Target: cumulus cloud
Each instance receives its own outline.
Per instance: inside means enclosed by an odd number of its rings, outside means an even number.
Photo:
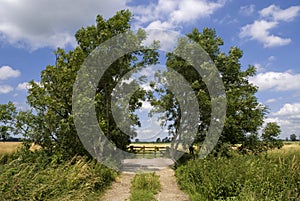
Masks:
[[[286,104],[278,111],[274,113],[274,115],[279,116],[287,116],[289,118],[299,118],[300,120],[300,103],[288,103]]]
[[[270,33],[270,30],[278,27],[280,22],[284,21],[285,22],[289,22],[293,20],[298,16],[300,10],[300,6],[292,6],[286,9],[282,9],[275,5],[271,5],[259,11],[260,17],[262,19],[256,20],[251,24],[248,24],[242,27],[240,34],[239,33],[240,38],[249,38],[252,40],[256,40],[263,43],[264,47],[270,47],[283,46],[288,44],[292,41],[290,38],[286,38],[274,35],[275,34]]]
[[[240,10],[239,12],[244,15],[248,16],[252,15],[255,11],[255,5],[251,4],[251,5],[242,6],[241,5]]]
[[[299,125],[300,119],[300,103],[298,102],[294,103],[287,103],[282,106],[277,112],[272,113],[270,117],[265,120],[266,124],[268,122],[276,122],[280,125],[282,132],[281,136],[284,137],[289,137],[290,134],[299,132],[300,127],[300,123]]]
[[[69,44],[74,45],[75,43],[73,36],[76,30],[83,26],[93,23],[96,15],[101,13],[105,17],[109,17],[117,11],[126,8],[126,1],[120,0],[113,0],[108,2],[103,0],[91,0],[81,1],[63,0],[65,1],[54,0],[50,1],[46,0],[26,0],[28,1],[18,0],[11,1],[5,0],[0,0],[0,38],[1,40],[17,46],[27,47],[33,50],[46,46],[57,47],[64,47]]]
[[[272,98],[273,99],[269,99],[265,102],[269,103],[272,103],[278,101],[276,99]]]
[[[16,89],[20,91],[23,90],[28,90],[30,86],[29,86],[28,82],[22,82],[24,83],[19,83]]]
[[[131,0],[113,0],[108,2],[103,0],[91,0],[81,1],[63,0],[65,1],[54,0],[50,1],[46,0],[29,0],[25,1],[21,0],[16,0],[12,1],[6,0],[0,0],[0,41],[8,43],[18,47],[28,48],[34,50],[44,47],[59,47],[64,48],[69,45],[77,45],[74,36],[75,32],[81,27],[94,23],[97,14],[101,14],[106,18],[110,17],[117,11],[123,9],[129,9],[133,11],[135,22],[135,28],[141,27],[146,28],[146,27],[170,29],[179,26],[183,23],[193,23],[196,19],[209,16],[224,5],[226,0],[217,0],[212,1],[206,0],[187,0],[183,1],[173,0],[158,0],[157,3],[151,2],[146,5],[132,6],[126,5]]]
[[[268,47],[283,46],[288,44],[292,41],[291,40],[290,38],[281,38],[281,37],[270,34],[269,30],[278,26],[278,22],[274,21],[270,21],[260,20],[258,21],[254,21],[254,23],[253,24],[249,24],[243,27],[242,27],[241,31],[239,35],[241,38],[245,38],[250,37],[251,40],[256,40],[264,44],[264,47]]]
[[[292,6],[286,9],[279,9],[281,8],[275,5],[271,5],[268,7],[263,9],[259,12],[262,17],[268,17],[275,21],[287,21],[285,22],[291,21],[297,16],[300,10],[300,6]]]
[[[0,85],[0,94],[6,94],[12,91],[13,91],[13,87],[8,85]]]
[[[260,73],[255,76],[250,78],[249,81],[254,84],[258,86],[260,91],[269,90],[269,89],[277,91],[279,91],[300,90],[300,84],[299,86],[300,80],[300,74],[292,74],[292,73],[288,71],[286,72],[270,72]]]
[[[18,70],[15,70],[9,66],[4,66],[0,67],[0,80],[5,80],[11,78],[16,78],[20,76],[21,74],[22,73]]]
[[[132,7],[133,12],[137,21],[141,26],[147,24],[152,28],[174,28],[183,23],[193,23],[196,19],[207,17],[211,15],[218,9],[224,6],[225,0],[214,1],[200,0],[187,0],[183,1],[173,0],[158,0],[157,4],[151,3],[147,5]]]

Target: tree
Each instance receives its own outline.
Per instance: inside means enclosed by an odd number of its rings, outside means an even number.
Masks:
[[[74,117],[72,113],[72,99],[73,87],[77,73],[84,61],[92,51],[105,41],[117,35],[130,30],[131,13],[124,10],[116,13],[116,15],[105,21],[99,14],[96,20],[96,24],[85,28],[81,28],[75,35],[78,45],[75,49],[67,52],[62,49],[55,50],[56,64],[47,66],[45,70],[42,70],[40,83],[30,82],[31,88],[29,89],[28,102],[33,109],[35,114],[34,119],[35,124],[33,130],[34,135],[28,136],[31,140],[42,146],[44,150],[50,153],[57,152],[61,153],[67,157],[77,154],[88,154],[77,135],[74,123]],[[130,143],[130,137],[121,131],[116,125],[114,121],[110,110],[111,94],[113,89],[125,74],[143,64],[151,64],[157,62],[156,56],[152,50],[146,50],[131,53],[117,59],[105,73],[98,85],[95,97],[95,104],[97,116],[101,128],[105,133],[108,139],[115,144],[118,148],[125,149],[126,145]],[[138,90],[134,95],[130,102],[131,111],[141,106],[140,100],[144,95],[143,91]],[[147,36],[144,32],[138,31],[135,42],[141,44],[141,41]],[[139,125],[138,118],[132,114],[133,125]]]
[[[275,122],[268,122],[262,132],[262,138],[264,142],[265,142],[267,147],[272,149],[276,147],[280,148],[283,145],[281,140],[279,140],[276,138],[280,135],[281,131],[280,126]]]
[[[258,141],[258,130],[263,123],[263,119],[267,111],[266,107],[259,103],[255,95],[258,88],[249,82],[248,78],[255,75],[256,71],[254,66],[249,66],[246,70],[242,70],[240,60],[242,57],[243,53],[238,47],[231,47],[228,54],[220,51],[220,46],[223,45],[223,40],[217,36],[215,30],[206,28],[201,33],[195,28],[191,33],[187,34],[188,38],[198,44],[207,52],[217,68],[222,77],[226,93],[227,103],[226,119],[224,128],[219,139],[219,146],[226,143],[233,144],[243,143],[248,140],[250,134],[252,145],[254,140]],[[207,87],[202,78],[195,69],[191,66],[183,59],[172,53],[168,53],[166,65],[179,73],[187,80],[192,87],[198,99],[199,105],[200,116],[198,133],[195,141],[200,143],[204,140],[210,124],[211,116],[211,99]],[[154,83],[152,85],[155,90],[161,94],[160,99],[156,97],[151,97],[152,105],[158,108],[157,111],[165,113],[165,125],[169,125],[169,133],[176,136],[179,130],[181,114],[180,108],[173,93]],[[189,46],[185,46],[184,40],[179,40],[175,52],[179,51],[184,54],[191,54],[188,50]]]
[[[296,141],[297,139],[297,138],[296,134],[291,134],[290,137],[291,142],[292,141]]]
[[[0,104],[0,140],[2,140],[4,141],[9,138],[10,134],[15,132],[14,127],[16,121],[16,117],[17,113],[15,105],[11,102],[7,103],[9,104]]]

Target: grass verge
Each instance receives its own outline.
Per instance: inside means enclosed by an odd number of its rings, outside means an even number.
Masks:
[[[154,173],[145,173],[141,174],[136,174],[132,181],[131,192],[130,201],[156,201],[155,197],[153,196],[159,192],[161,187],[160,184],[159,180],[159,176]]]
[[[82,157],[74,157],[73,159],[66,161],[62,161],[57,158],[44,155],[42,151],[36,151],[38,152],[17,153],[10,155],[6,154],[0,157],[0,200],[58,200],[62,200],[66,201],[71,200],[97,200],[103,192],[111,183],[118,174],[103,165],[93,160],[88,160]]]
[[[272,154],[257,156],[244,156],[240,155],[229,158],[213,158],[201,160],[190,161],[187,163],[178,167],[176,171],[176,176],[180,186],[190,197],[190,201],[225,200],[258,200],[262,200],[266,201],[271,200],[299,200],[300,196],[300,151],[292,151],[279,154]]]

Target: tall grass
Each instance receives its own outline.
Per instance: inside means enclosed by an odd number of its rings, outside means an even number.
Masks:
[[[160,188],[159,176],[154,173],[145,173],[141,174],[136,174],[132,181],[131,192],[130,201],[156,201],[155,197],[153,196],[159,192]]]
[[[176,174],[178,182],[182,189],[188,193],[192,201],[223,200],[253,200],[257,201],[261,200],[265,201],[272,200],[290,200],[296,201],[300,200],[300,151],[296,152],[288,152],[282,155],[272,154],[257,156],[235,156],[231,158],[213,158],[201,160],[190,161],[187,163],[178,167]]]
[[[75,157],[71,160],[67,161],[59,161],[57,158],[44,155],[41,151],[33,153],[29,152],[25,153],[19,153],[12,155],[3,155],[0,161],[0,200],[72,200],[96,200],[115,178],[117,173],[96,162],[80,157]]]

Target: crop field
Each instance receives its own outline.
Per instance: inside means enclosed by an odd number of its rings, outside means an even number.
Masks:
[[[0,142],[0,154],[11,153],[12,153],[16,151],[18,147],[22,146],[22,143],[20,142]]]

